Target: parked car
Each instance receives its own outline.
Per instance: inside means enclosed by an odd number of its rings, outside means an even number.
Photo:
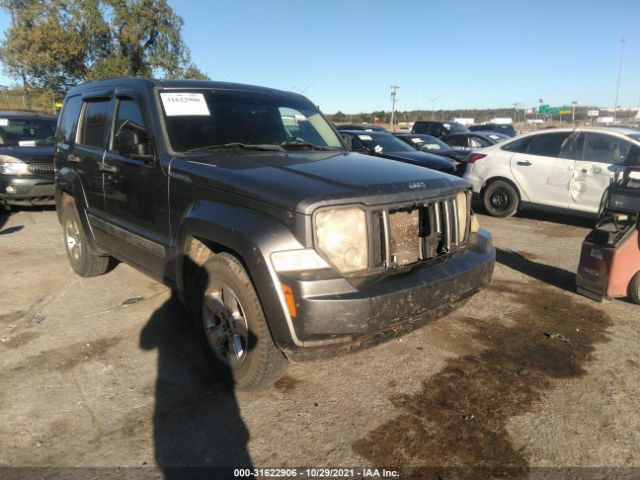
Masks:
[[[54,175],[53,160],[55,137],[56,117],[30,112],[5,111],[0,113],[0,203],[7,205],[21,205],[52,204],[54,193]]]
[[[289,360],[302,360],[352,350],[417,326],[453,307],[489,283],[496,257],[489,233],[479,228],[470,208],[470,189],[467,181],[426,168],[347,151],[346,144],[312,103],[301,95],[253,86],[204,81],[115,78],[77,86],[68,91],[58,125],[55,157],[57,210],[69,263],[79,276],[105,274],[112,256],[169,285],[186,305],[199,338],[220,378],[243,390],[265,387],[283,375]],[[301,123],[294,129],[290,124],[292,118]]]
[[[388,132],[384,127],[378,125],[364,124],[343,124],[339,125],[334,125],[338,131],[347,130],[358,130],[371,131],[375,131]]]
[[[430,135],[422,134],[400,133],[394,133],[394,135],[406,143],[417,149],[427,152],[447,157],[458,162],[466,162],[467,152],[459,151],[454,149],[440,139]]]
[[[577,213],[597,215],[604,192],[614,177],[624,170],[626,165],[640,165],[640,132],[633,129],[616,129],[600,127],[580,127],[575,129],[561,128],[533,133],[471,153],[468,158],[467,170],[464,176],[473,186],[473,191],[479,195],[488,213],[494,216],[503,217],[512,215],[523,205],[567,210]]]
[[[460,177],[464,172],[458,172],[458,162],[442,156],[421,151],[407,144],[392,134],[382,132],[340,131],[341,134],[345,140],[350,150],[362,153],[386,158],[429,168],[435,170],[454,175],[458,173]]]
[[[437,137],[442,137],[443,135],[447,135],[455,133],[464,133],[469,131],[468,129],[459,123],[451,121],[452,122],[428,121],[416,121],[412,128],[411,133],[425,134]]]
[[[477,131],[486,132],[490,131],[503,134],[509,137],[513,137],[517,135],[517,133],[514,128],[512,124],[502,124],[486,123],[482,124],[472,125],[467,128],[471,131]]]
[[[459,152],[464,152],[467,156],[471,150],[482,149],[509,139],[510,137],[498,133],[488,132],[473,132],[469,133],[463,133],[441,136],[441,140],[447,144],[453,149]]]

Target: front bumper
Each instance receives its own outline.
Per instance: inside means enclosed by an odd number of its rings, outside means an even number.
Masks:
[[[44,204],[53,203],[54,193],[54,182],[53,178],[47,178],[27,176],[0,175],[0,200],[10,204]],[[6,192],[8,187],[15,189],[15,193]]]
[[[437,263],[421,265],[407,272],[388,276],[374,283],[356,288],[344,278],[321,280],[298,280],[290,278],[281,278],[281,282],[291,287],[296,303],[297,315],[292,320],[297,336],[307,345],[335,344],[353,342],[362,337],[376,335],[385,331],[392,335],[406,331],[417,327],[452,310],[459,301],[473,294],[490,283],[495,261],[495,253],[489,232],[482,230],[473,236],[466,249]],[[300,356],[309,356],[308,348],[303,348]],[[296,360],[296,350],[287,354]]]

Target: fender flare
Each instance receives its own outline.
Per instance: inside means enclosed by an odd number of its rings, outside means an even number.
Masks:
[[[297,338],[286,305],[278,277],[271,265],[270,256],[272,252],[303,247],[288,227],[276,218],[237,206],[211,201],[199,201],[193,203],[185,212],[177,229],[174,268],[175,283],[181,298],[185,299],[185,289],[188,283],[185,273],[188,251],[192,239],[202,242],[213,251],[227,251],[236,255],[243,264],[256,290],[274,340],[280,349],[302,344]],[[190,259],[193,263],[198,264],[198,259]]]

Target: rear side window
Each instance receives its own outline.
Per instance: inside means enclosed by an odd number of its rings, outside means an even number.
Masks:
[[[83,145],[100,148],[104,148],[105,142],[105,138],[108,126],[109,111],[110,103],[110,99],[103,99],[99,100],[92,100],[87,102],[84,110],[80,135],[79,139],[79,143]]]
[[[508,143],[502,146],[501,149],[507,151],[518,153],[526,153],[528,147],[533,137],[524,137]]]
[[[527,154],[553,157],[557,157],[559,156],[564,142],[570,134],[569,132],[563,132],[561,133],[554,133],[538,135],[532,138],[531,142],[527,150]]]
[[[67,99],[65,103],[58,123],[56,135],[56,140],[65,144],[70,144],[74,137],[75,129],[77,125],[80,112],[82,105],[82,101],[80,96],[75,96]]]
[[[493,144],[491,141],[479,136],[470,136],[469,139],[469,146],[472,148],[482,148],[487,147]]]
[[[450,146],[453,147],[466,147],[466,140],[464,136],[456,135],[450,135],[452,136],[448,136],[442,137],[442,140]]]
[[[609,135],[593,133],[587,133],[584,145],[584,160],[589,161],[600,162],[610,164],[623,164],[627,158],[632,145],[626,141]]]

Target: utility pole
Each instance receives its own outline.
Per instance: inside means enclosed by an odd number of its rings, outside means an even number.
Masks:
[[[427,97],[427,98],[431,103],[431,112],[432,110],[431,120],[434,120],[435,118],[435,101],[443,97],[443,95],[438,95],[440,96],[432,97]]]
[[[615,99],[613,116],[613,120],[615,123],[618,105],[619,91],[621,76],[621,72],[623,63],[624,47],[627,39],[623,37],[621,40],[621,49],[619,67],[617,82],[616,92]]]
[[[397,91],[400,87],[396,85],[392,85],[390,86],[391,90],[391,94],[390,95],[392,103],[391,122],[391,128],[393,131],[395,120],[395,107],[397,99]]]

